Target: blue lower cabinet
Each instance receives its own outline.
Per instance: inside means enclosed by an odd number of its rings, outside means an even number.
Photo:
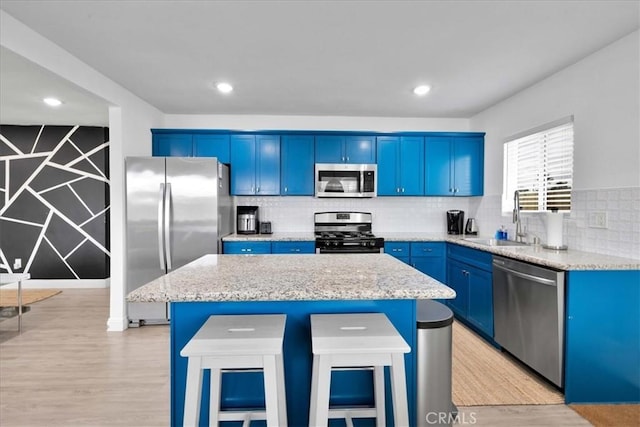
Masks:
[[[457,297],[449,301],[449,305],[456,314],[478,330],[492,338],[494,333],[493,304],[493,296],[492,255],[487,252],[453,244],[447,244],[447,285],[456,291]]]
[[[446,267],[445,248],[446,246],[444,242],[411,242],[411,266],[441,282],[446,283]]]
[[[231,242],[223,242],[223,254],[271,254],[271,245],[272,245],[270,241],[235,241]]]
[[[410,425],[418,425],[415,419],[416,373],[416,304],[414,300],[325,300],[321,301],[291,301],[271,302],[253,301],[231,302],[171,302],[172,321],[170,326],[171,364],[171,426],[181,426],[183,419],[187,364],[187,359],[180,356],[180,351],[207,319],[210,315],[283,313],[287,315],[283,348],[288,422],[289,426],[308,426],[313,354],[311,350],[311,342],[309,318],[311,314],[324,313],[340,313],[375,312],[384,313],[414,351],[404,355],[407,384],[407,391]],[[332,372],[330,404],[350,403],[370,405],[374,402],[371,371],[356,370]],[[263,379],[261,373],[223,373],[222,405],[226,408],[264,405]],[[200,412],[200,425],[209,425],[209,372],[204,372]],[[391,384],[388,378],[385,382],[385,404],[387,425],[393,425]],[[356,426],[375,425],[369,419]],[[264,426],[263,421],[251,425]],[[341,425],[332,422],[328,425]]]
[[[613,271],[608,269],[599,271],[568,271],[565,295],[566,301],[565,374],[565,403],[640,403],[640,270]]]
[[[384,242],[384,252],[410,265],[410,242]]]
[[[464,264],[455,260],[448,260],[448,281],[447,285],[456,292],[456,299],[449,300],[448,304],[456,314],[466,319],[468,315],[469,283],[469,278]]]
[[[493,314],[493,292],[492,273],[472,266],[466,266],[469,273],[469,294],[468,315],[467,320],[491,337],[494,335]]]
[[[385,242],[384,251],[388,254],[395,257],[439,281],[445,283],[446,281],[446,269],[445,246],[445,242]]]
[[[315,241],[274,241],[271,248],[273,254],[315,254]]]

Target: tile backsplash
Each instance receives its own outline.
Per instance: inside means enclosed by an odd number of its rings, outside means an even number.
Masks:
[[[373,231],[383,237],[385,232],[446,232],[445,210],[458,209],[465,211],[465,218],[474,217],[477,221],[481,236],[492,236],[503,224],[508,231],[511,240],[516,228],[511,220],[511,213],[501,213],[501,195],[488,195],[481,197],[460,198],[442,197],[380,197],[369,199],[328,199],[309,197],[264,197],[240,196],[235,198],[236,205],[255,205],[260,207],[260,220],[271,221],[273,232],[313,232],[313,213],[325,211],[360,211],[373,213]],[[640,188],[626,188],[587,190],[575,190],[572,194],[572,211],[564,216],[564,242],[571,249],[631,258],[640,259]],[[538,236],[542,243],[546,242],[546,228],[543,214],[522,214],[522,226],[532,236]],[[590,214],[606,212],[607,228],[594,228],[590,226]]]
[[[564,243],[571,249],[631,258],[640,259],[640,187],[588,190],[573,190],[572,195],[572,209],[570,213],[565,214],[563,227]],[[481,234],[490,235],[503,224],[507,229],[511,240],[515,234],[515,226],[512,222],[511,212],[501,214],[501,195],[494,195],[471,199],[470,211],[476,216],[481,228]],[[523,229],[531,236],[538,236],[543,244],[547,241],[545,215],[541,213],[523,213],[522,218]],[[594,228],[592,214],[605,213],[607,220],[606,228]]]
[[[259,213],[261,221],[271,221],[273,232],[313,232],[314,222],[314,213],[326,211],[350,211],[371,212],[373,216],[373,233],[396,232],[446,232],[446,226],[445,211],[451,209],[468,210],[470,198],[418,197],[381,197],[366,199],[352,199],[301,197],[267,197],[237,196],[235,205],[254,205],[260,207]]]

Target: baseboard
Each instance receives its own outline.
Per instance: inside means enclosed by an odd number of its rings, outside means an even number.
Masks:
[[[107,331],[110,332],[121,332],[127,329],[128,329],[129,320],[125,317],[126,318],[118,318],[110,317],[107,322]]]
[[[21,282],[23,289],[46,289],[50,288],[63,289],[73,289],[96,288],[108,288],[110,280],[108,279],[32,279]],[[18,284],[11,284],[9,285],[3,286],[3,289],[16,289]]]

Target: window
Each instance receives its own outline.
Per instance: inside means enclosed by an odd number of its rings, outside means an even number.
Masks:
[[[510,138],[504,144],[504,188],[502,204],[503,211],[511,211],[513,207],[514,191],[519,191],[521,211],[535,212],[552,210],[569,211],[571,207],[571,195],[573,171],[573,118],[569,117]]]

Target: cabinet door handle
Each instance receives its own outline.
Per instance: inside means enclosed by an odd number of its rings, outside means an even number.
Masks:
[[[346,159],[347,163],[349,161],[349,157],[347,155]]]
[[[341,158],[342,163],[343,162],[345,162],[345,158],[343,155]]]
[[[423,251],[428,252],[432,252],[432,249],[430,248],[424,248]]]
[[[287,188],[285,185],[284,190],[285,193],[288,192],[288,186]]]
[[[403,186],[402,191],[403,194],[405,192],[405,188]]]
[[[247,248],[247,252],[251,252],[253,250],[251,248]]]

